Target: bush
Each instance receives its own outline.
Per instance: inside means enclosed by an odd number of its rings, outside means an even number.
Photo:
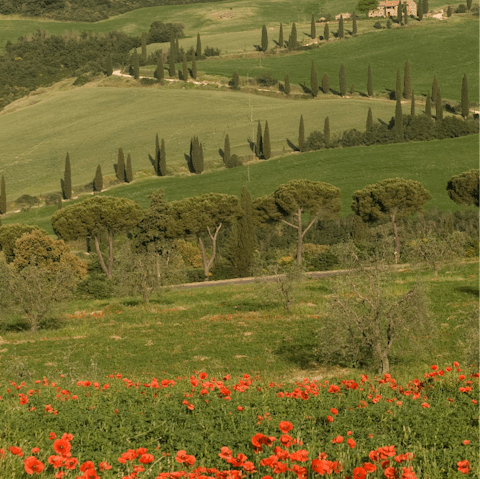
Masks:
[[[319,150],[325,148],[325,143],[324,136],[322,132],[316,130],[316,131],[311,132],[304,144],[304,151],[310,151]]]
[[[370,131],[365,133],[365,145],[382,144],[389,144],[395,142],[395,135],[393,130],[389,129],[387,125],[380,123],[375,123]]]
[[[261,76],[256,78],[257,83],[263,86],[267,86],[267,87],[275,85],[278,83],[278,79],[272,77],[271,72],[266,72],[261,75]]]
[[[25,194],[15,200],[16,205],[17,205],[23,209],[29,209],[33,206],[38,205],[42,202],[37,197],[26,194]]]
[[[330,246],[326,245],[317,245],[309,243],[303,244],[303,253],[306,267],[313,271],[324,271],[334,269],[338,266],[339,262],[338,258],[331,250]]]
[[[176,38],[181,38],[185,36],[183,31],[184,25],[180,23],[169,23],[165,24],[160,21],[154,21],[151,25],[149,31],[147,35],[147,44],[156,43],[160,43],[169,42],[172,34],[176,36]]]
[[[440,122],[435,122],[436,138],[438,139],[453,138],[479,133],[479,120],[467,119],[468,120],[454,116],[447,116]]]
[[[241,161],[239,156],[235,154],[232,154],[229,159],[226,165],[227,168],[232,168],[236,167],[241,166],[243,165],[242,161]]]
[[[343,132],[342,137],[340,141],[341,145],[344,147],[358,146],[365,145],[366,142],[365,133],[360,132],[355,129],[350,129],[352,130],[347,130]]]
[[[218,56],[221,54],[221,50],[218,48],[210,47],[206,46],[204,50],[204,55],[205,57]]]
[[[465,4],[461,4],[456,8],[455,13],[466,13],[467,11],[466,5]]]
[[[410,141],[426,141],[431,140],[436,138],[436,128],[435,121],[430,117],[426,115],[410,116],[404,116],[404,130],[405,140]]]
[[[58,200],[59,198],[62,199],[62,194],[60,193],[49,193],[44,196],[44,198],[46,206],[56,205],[58,204]]]
[[[392,25],[392,23],[393,23],[391,19],[389,18],[386,23],[386,27],[387,29],[391,29]]]
[[[378,29],[382,29],[384,28],[382,24],[380,23],[382,22],[377,21],[373,26],[373,28]]]

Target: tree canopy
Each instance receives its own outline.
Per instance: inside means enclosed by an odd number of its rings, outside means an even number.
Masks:
[[[470,170],[454,176],[449,180],[446,188],[449,196],[456,204],[467,206],[474,205],[479,208],[479,169],[472,169]]]
[[[37,227],[33,225],[27,225],[16,223],[12,223],[14,224],[9,224],[0,226],[0,249],[3,253],[7,263],[12,263],[15,258],[15,254],[14,250],[16,241],[26,233],[30,233],[35,230],[39,230],[46,235],[46,231]]]

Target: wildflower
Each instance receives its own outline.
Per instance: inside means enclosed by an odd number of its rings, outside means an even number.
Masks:
[[[374,472],[376,469],[376,465],[369,463],[365,463],[364,462],[363,467],[367,472],[367,473]]]
[[[143,464],[148,464],[154,461],[154,456],[150,454],[145,454],[147,453],[143,454],[139,457],[139,462]]]
[[[430,405],[428,403],[424,402],[422,404],[422,408],[430,408]]]
[[[351,449],[355,448],[356,444],[355,440],[354,440],[351,438],[350,437],[347,441],[347,443]]]
[[[33,453],[31,454],[36,454],[40,452],[40,449],[38,447],[34,447],[35,448],[32,448],[31,452]]]
[[[13,455],[17,455],[20,457],[24,456],[23,455],[23,450],[19,447],[14,446],[10,446],[8,449]]]
[[[401,478],[402,479],[418,479],[413,470],[412,467],[402,467],[403,472]]]
[[[465,460],[457,462],[458,470],[459,471],[464,474],[469,474],[470,470],[470,464],[468,460]]]
[[[54,441],[53,446],[54,451],[58,454],[64,456],[62,457],[66,457],[68,456],[70,452],[71,446],[70,442],[65,439],[61,438],[63,439],[58,439]]]
[[[365,479],[366,477],[367,471],[362,467],[356,467],[353,471],[353,479]]]
[[[78,459],[73,457],[68,457],[70,458],[65,459],[65,468],[71,470],[75,469],[78,464]]]
[[[112,466],[106,462],[104,461],[105,462],[100,462],[98,467],[100,471],[112,469]]]
[[[327,416],[327,421],[331,423],[335,420],[334,419],[332,416]]]
[[[237,406],[237,410],[239,411],[243,411],[244,408],[241,406]]]
[[[279,425],[280,430],[284,433],[286,434],[288,432],[293,429],[293,426],[291,422],[287,421],[281,421]]]
[[[50,455],[48,459],[49,464],[51,464],[54,468],[55,469],[62,467],[65,459],[64,457],[56,455]]]
[[[45,467],[43,463],[33,456],[28,456],[24,461],[24,468],[26,473],[30,475],[34,473],[39,474],[43,471]]]
[[[334,415],[338,415],[338,410],[335,408],[333,408],[329,411]]]
[[[470,440],[464,440],[463,443],[465,445],[469,445],[470,444]]]
[[[387,479],[398,479],[398,475],[394,467],[388,467],[384,469],[384,474]]]
[[[49,438],[50,440],[54,440],[56,438],[56,434],[54,432],[50,432],[49,434]]]
[[[333,439],[332,438],[332,443],[337,444],[335,443],[339,444],[337,443],[342,443],[344,439],[343,437],[339,435],[340,436],[338,436]]]

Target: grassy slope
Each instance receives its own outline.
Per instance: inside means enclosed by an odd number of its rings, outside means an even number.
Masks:
[[[186,172],[185,154],[188,150],[191,136],[198,135],[203,144],[207,166],[219,166],[223,162],[217,150],[224,147],[224,134],[229,134],[233,153],[244,155],[250,154],[247,138],[256,138],[257,120],[268,120],[273,150],[280,154],[283,150],[292,151],[285,139],[297,143],[299,118],[303,113],[307,134],[314,129],[323,130],[324,118],[329,115],[332,134],[351,128],[364,130],[368,107],[372,107],[374,116],[388,122],[394,114],[395,102],[353,99],[321,99],[314,101],[300,101],[228,92],[147,88],[87,88],[50,92],[24,100],[25,106],[41,97],[40,102],[28,107],[0,115],[0,141],[2,145],[0,160],[0,174],[5,174],[9,201],[25,193],[36,195],[59,190],[60,180],[63,176],[65,153],[69,152],[72,163],[72,180],[74,185],[85,184],[92,180],[99,163],[104,175],[112,175],[119,147],[132,154],[134,171],[143,170],[154,173],[147,154],[154,154],[155,133],[166,140],[167,166],[174,172]],[[406,113],[410,107],[405,104]]]
[[[456,139],[418,143],[409,143],[370,147],[359,147],[298,154],[256,163],[238,168],[182,177],[150,178],[137,181],[129,185],[115,187],[104,193],[110,195],[130,198],[137,201],[144,207],[149,207],[148,195],[159,188],[164,189],[168,201],[210,192],[216,192],[240,195],[243,185],[247,186],[254,197],[270,193],[281,184],[293,179],[305,178],[328,182],[340,187],[342,195],[342,215],[350,213],[351,197],[354,191],[381,179],[398,176],[419,181],[432,193],[432,199],[426,206],[433,206],[440,210],[453,211],[461,208],[450,200],[445,190],[448,179],[453,175],[478,166],[478,135]],[[45,207],[14,215],[10,215],[2,219],[3,223],[20,222],[30,224],[37,224],[51,232],[50,216],[56,211],[56,207]]]

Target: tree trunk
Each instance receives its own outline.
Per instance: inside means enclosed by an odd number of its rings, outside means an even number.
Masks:
[[[380,359],[381,360],[381,364],[379,372],[379,374],[383,376],[384,375],[389,373],[389,363],[388,352],[383,352]]]
[[[400,239],[399,241],[397,226],[395,220],[395,213],[391,215],[391,219],[393,227],[395,243],[395,264],[398,264],[400,257]]]
[[[109,233],[109,256],[108,273],[108,277],[111,279],[113,275],[113,233]]]
[[[300,267],[302,263],[303,242],[302,225],[302,212],[300,208],[299,209],[297,213],[298,217],[298,228],[297,233],[298,231],[297,248],[297,263]]]
[[[100,246],[98,237],[96,234],[94,237],[95,246],[96,250],[99,260],[102,269],[107,276],[107,277],[111,279],[111,276],[109,275],[109,271],[106,266],[104,259],[100,250]]]
[[[205,246],[202,239],[198,236],[198,240],[202,254],[203,263],[204,267],[205,281],[209,280],[210,269],[215,259],[216,253],[216,242],[218,233],[221,228],[223,223],[220,223],[217,227],[213,236],[209,227],[207,227],[207,230],[212,242],[212,254],[210,258],[211,259],[207,259]]]

